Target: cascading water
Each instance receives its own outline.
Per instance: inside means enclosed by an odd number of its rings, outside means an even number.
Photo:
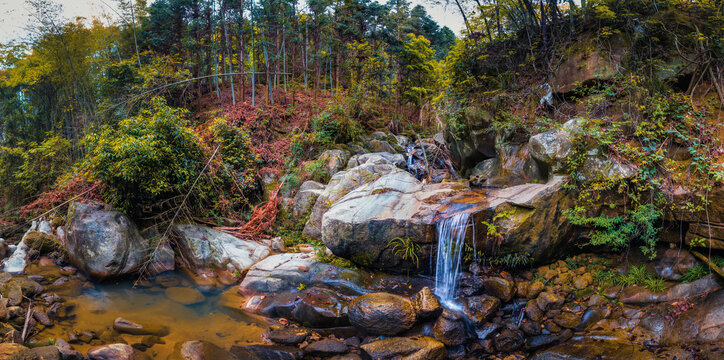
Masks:
[[[465,239],[470,216],[470,212],[463,212],[441,220],[437,222],[437,230],[438,244],[435,268],[435,293],[443,303],[450,303],[455,297],[459,275],[462,269],[462,260],[463,246]]]

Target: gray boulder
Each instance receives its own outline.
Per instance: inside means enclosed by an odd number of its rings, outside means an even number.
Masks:
[[[424,336],[419,337],[396,337],[383,339],[361,345],[362,350],[372,359],[381,360],[442,360],[447,358],[447,351],[444,344],[430,337]]]
[[[402,154],[386,152],[376,152],[374,153],[368,153],[357,155],[351,157],[347,164],[347,169],[351,169],[358,166],[365,164],[392,164],[398,167],[402,168],[405,166],[406,162],[405,158]]]
[[[322,219],[322,239],[325,244],[335,255],[350,259],[360,265],[398,271],[408,268],[414,269],[429,262],[432,248],[436,241],[435,216],[438,210],[452,195],[467,189],[464,185],[451,182],[425,185],[409,173],[401,171],[392,171],[378,179],[353,190],[333,203]],[[391,241],[398,238],[412,240],[420,246],[419,261],[404,260],[394,252]],[[323,200],[321,196],[317,206]]]
[[[347,170],[336,173],[332,178],[324,190],[319,196],[313,208],[308,221],[304,229],[303,233],[310,237],[320,239],[322,238],[322,217],[330,208],[334,202],[358,187],[376,180],[384,175],[395,172],[400,173],[404,171],[387,161],[379,163],[370,163],[366,162],[360,165]],[[351,162],[356,158],[354,157],[349,161]]]
[[[266,257],[270,254],[270,248],[253,241],[243,240],[226,233],[206,227],[192,224],[176,225],[175,228],[180,237],[178,244],[184,250],[185,258],[193,268],[209,268],[235,270],[243,273],[253,265]]]
[[[140,234],[136,226],[128,216],[115,210],[107,205],[93,202],[87,203],[74,202],[70,205],[67,218],[67,233],[65,237],[65,248],[72,263],[92,277],[99,279],[123,276],[136,273],[147,259],[149,251],[149,244]]]

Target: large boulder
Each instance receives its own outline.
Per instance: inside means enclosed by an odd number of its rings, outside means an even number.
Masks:
[[[464,127],[464,131],[458,131],[448,126],[445,136],[445,141],[449,148],[451,157],[453,161],[462,172],[466,173],[480,162],[486,159],[494,158],[497,154],[496,147],[496,136],[490,125],[494,117],[487,111],[479,107],[472,106],[464,109],[459,120],[461,125]],[[462,132],[466,136],[460,136]]]
[[[135,273],[142,267],[149,254],[149,243],[140,234],[136,226],[129,217],[105,204],[93,202],[86,203],[74,202],[69,207],[67,219],[67,232],[65,236],[65,248],[71,261],[79,268],[92,277],[98,279],[103,279],[128,275]]]
[[[178,244],[183,250],[185,259],[193,268],[208,268],[236,270],[243,273],[256,263],[270,254],[270,249],[266,246],[253,241],[243,240],[226,233],[206,227],[192,224],[176,225],[175,229],[179,236]]]
[[[566,247],[577,235],[574,228],[564,217],[563,211],[574,206],[574,198],[565,187],[568,177],[554,176],[546,183],[536,184],[525,184],[499,189],[492,189],[483,194],[479,193],[464,193],[445,207],[453,209],[463,206],[475,207],[474,221],[477,223],[486,222],[494,225],[501,238],[496,241],[488,241],[485,230],[476,232],[477,249],[491,253],[496,250],[498,254],[507,254],[511,253],[528,256],[535,262],[544,261],[566,251]]]
[[[347,164],[347,169],[351,169],[364,164],[392,164],[396,166],[401,168],[405,166],[405,158],[402,154],[385,152],[377,152],[375,153],[366,153],[352,156],[349,160]]]
[[[322,218],[322,239],[325,244],[335,255],[350,259],[357,264],[395,271],[400,271],[406,268],[415,270],[422,264],[429,264],[432,248],[436,241],[435,218],[437,211],[444,202],[456,193],[466,190],[465,186],[453,182],[424,185],[409,173],[401,171],[393,171],[368,184],[358,187],[336,201]],[[409,239],[421,246],[417,261],[410,259],[404,260],[396,253],[391,243],[394,239]]]
[[[381,360],[442,360],[447,358],[447,351],[444,344],[430,337],[423,336],[419,337],[396,337],[383,339],[361,345],[362,350],[372,359]]]
[[[348,312],[348,317],[351,324],[362,331],[375,335],[384,335],[391,336],[410,329],[414,325],[417,320],[417,314],[414,305],[410,300],[398,295],[386,293],[372,293],[355,298],[350,302]]]
[[[382,159],[380,163],[372,162],[366,162],[360,165],[347,170],[336,173],[331,179],[325,189],[319,196],[313,208],[308,221],[304,229],[303,233],[307,236],[318,239],[322,239],[322,217],[336,201],[360,186],[372,182],[386,174],[405,172],[393,164]],[[350,163],[356,158],[353,156]]]
[[[475,185],[512,186],[528,183],[533,183],[544,182],[547,178],[546,169],[541,167],[535,159],[530,154],[528,146],[515,144],[513,145],[505,145],[499,146],[497,157],[485,160],[476,165],[471,172],[471,182]]]

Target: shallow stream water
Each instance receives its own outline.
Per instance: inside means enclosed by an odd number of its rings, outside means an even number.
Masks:
[[[97,284],[73,278],[61,286],[48,286],[48,290],[55,292],[63,299],[68,316],[55,322],[54,326],[44,329],[32,338],[36,341],[44,341],[61,338],[68,341],[72,332],[95,334],[99,339],[86,343],[72,343],[75,349],[84,353],[93,346],[117,341],[119,336],[129,344],[141,344],[144,340],[144,336],[137,335],[119,334],[113,331],[114,320],[119,317],[135,322],[167,326],[169,334],[159,338],[164,343],[157,343],[144,350],[145,354],[154,359],[165,359],[173,353],[175,345],[190,340],[205,340],[227,349],[234,345],[243,345],[263,343],[261,335],[271,325],[263,318],[237,310],[241,305],[241,297],[235,294],[236,288],[232,287],[225,291],[202,292],[203,300],[191,305],[185,305],[173,300],[166,295],[166,289],[171,286],[198,290],[186,277],[178,273],[168,273],[143,287],[133,287],[133,281]],[[55,271],[50,267],[43,268],[30,266],[28,274],[45,274]],[[199,295],[193,290],[191,294]]]

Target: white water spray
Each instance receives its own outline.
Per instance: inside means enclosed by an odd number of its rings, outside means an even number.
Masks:
[[[463,245],[465,240],[470,213],[463,212],[441,220],[437,222],[437,230],[438,244],[435,271],[435,294],[444,302],[449,302],[455,298],[459,275],[462,270],[462,261]]]

